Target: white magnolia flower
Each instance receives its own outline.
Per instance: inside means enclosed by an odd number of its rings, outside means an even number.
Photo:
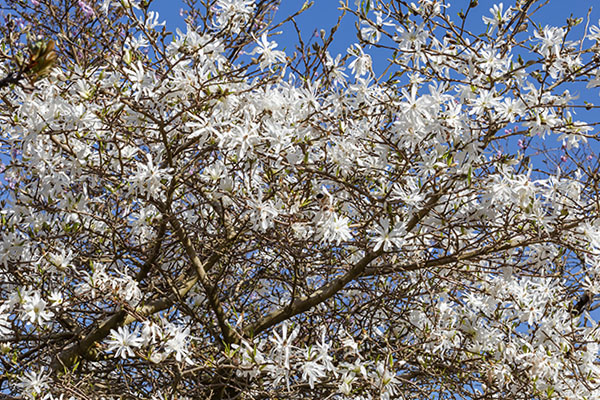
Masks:
[[[0,340],[9,336],[12,332],[11,328],[11,324],[9,320],[8,306],[4,303],[0,308]]]
[[[249,20],[255,8],[255,0],[217,0],[215,7],[217,14],[215,25],[216,29],[229,29],[233,32],[236,33],[240,32],[242,28]]]
[[[137,191],[150,197],[160,196],[159,190],[163,187],[163,180],[166,180],[170,178],[169,169],[164,169],[159,166],[154,164],[152,155],[147,152],[146,157],[147,163],[139,162],[137,164],[137,170],[134,175],[130,177],[129,181],[133,190]]]
[[[281,335],[277,331],[273,331],[273,337],[268,339],[274,344],[274,351],[276,352],[278,361],[285,369],[289,370],[290,366],[290,360],[292,352],[296,348],[292,345],[298,335],[299,331],[299,327],[294,328],[288,337],[288,326],[287,322],[284,322],[281,329]]]
[[[349,218],[344,216],[339,216],[333,212],[327,213],[327,215],[325,219],[320,222],[319,226],[322,237],[322,241],[329,243],[335,242],[338,246],[341,242],[351,240],[352,236],[349,225]]]
[[[154,344],[158,342],[163,339],[164,333],[160,325],[155,323],[151,321],[144,321],[142,326],[141,335],[143,345],[150,344]]]
[[[128,357],[133,357],[134,355],[133,349],[138,348],[142,345],[143,341],[142,337],[139,336],[137,331],[130,332],[125,326],[121,326],[116,330],[112,330],[109,337],[107,352],[115,351],[115,357],[120,357],[124,359]]]
[[[402,247],[406,241],[406,232],[403,226],[394,227],[390,231],[390,225],[388,219],[381,219],[377,227],[374,232],[376,234],[374,251],[378,251],[382,246],[384,251],[389,251],[394,248],[398,249]]]
[[[325,367],[321,364],[315,361],[306,360],[301,364],[302,376],[302,380],[307,380],[311,389],[315,387],[315,382],[317,382],[322,378],[326,377],[326,371]]]
[[[545,57],[549,57],[551,55],[559,56],[561,47],[563,44],[563,39],[565,35],[565,31],[562,28],[545,26],[540,33],[537,29],[534,33],[535,38],[539,39],[541,43],[540,46],[540,51]]]
[[[49,378],[48,380],[48,375],[44,373],[44,368],[41,368],[37,373],[30,371],[25,372],[23,376],[19,377],[19,385],[23,391],[24,394],[31,398],[37,398],[42,392],[44,390],[48,388]]]
[[[180,362],[182,360],[191,365],[195,363],[189,358],[190,353],[187,348],[190,337],[189,332],[190,332],[189,327],[184,329],[177,327],[172,327],[169,332],[170,337],[167,341],[165,345],[166,353],[175,353],[175,359]]]
[[[358,46],[354,46],[352,50],[348,52],[355,56],[354,60],[350,62],[349,67],[352,71],[356,78],[364,75],[372,71],[372,60],[369,54],[364,53],[362,48]]]
[[[56,290],[53,290],[48,297],[54,307],[55,306],[62,304],[64,300],[63,295],[60,291]]]
[[[36,324],[42,326],[53,317],[54,313],[46,309],[47,303],[41,297],[39,293],[35,292],[33,295],[24,296],[23,303],[22,307],[25,315],[29,320],[32,324]]]
[[[511,8],[503,12],[503,3],[493,5],[489,10],[492,15],[491,17],[485,16],[482,17],[483,22],[490,26],[490,33],[494,31],[495,28],[501,26],[509,21],[513,14]]]
[[[270,68],[272,65],[278,61],[283,62],[286,60],[285,54],[283,51],[273,50],[277,47],[277,43],[273,41],[269,41],[267,37],[267,33],[266,32],[261,35],[261,39],[257,41],[258,46],[253,50],[251,54],[260,54],[260,63],[259,65],[262,71],[263,70],[268,67]]]

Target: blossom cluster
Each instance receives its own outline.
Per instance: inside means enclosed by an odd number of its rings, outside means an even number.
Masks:
[[[41,42],[55,39],[60,61],[44,77],[26,72],[35,66],[34,46],[24,47],[9,20],[0,30],[12,52],[0,53],[0,102],[0,146],[2,166],[0,178],[0,362],[10,368],[0,374],[0,392],[32,398],[239,398],[415,399],[428,398],[552,398],[587,399],[600,397],[595,299],[600,289],[600,222],[596,127],[587,112],[596,108],[575,93],[599,86],[600,25],[570,19],[565,26],[528,25],[531,2],[494,6],[477,22],[452,21],[445,0],[422,0],[412,3],[366,0],[343,10],[356,21],[358,42],[349,44],[344,54],[331,54],[325,32],[308,44],[300,39],[295,53],[275,41],[278,27],[270,22],[278,1],[220,0],[188,13],[187,28],[170,35],[158,14],[139,1],[75,1],[66,11],[49,1],[38,1],[32,6],[16,1],[10,11],[32,22]],[[54,37],[58,24],[83,14],[86,21],[65,27]],[[388,51],[384,67],[378,53]]]

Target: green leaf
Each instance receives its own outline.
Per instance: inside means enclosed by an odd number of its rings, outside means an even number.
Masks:
[[[469,168],[467,178],[467,182],[469,187],[471,186],[472,182],[472,166],[469,166]]]

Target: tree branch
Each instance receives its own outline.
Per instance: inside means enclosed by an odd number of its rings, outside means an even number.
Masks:
[[[224,310],[218,297],[218,293],[215,286],[212,285],[206,272],[205,264],[200,259],[196,252],[190,239],[177,219],[173,215],[168,215],[169,221],[185,251],[194,267],[197,275],[205,291],[210,306],[216,316],[224,341],[228,344],[234,342],[234,332],[229,325]]]
[[[72,367],[79,358],[88,353],[93,346],[105,338],[110,332],[113,329],[123,322],[126,317],[126,311],[121,306],[112,316],[105,320],[96,328],[81,340],[65,349],[58,354],[53,361],[51,366],[53,371],[57,371],[62,368],[66,369]],[[138,282],[145,278],[151,267],[156,261],[160,255],[160,251],[166,228],[166,221],[162,220],[159,227],[159,231],[150,256],[140,270],[136,277]],[[184,284],[184,289],[188,286]]]
[[[298,299],[289,305],[274,311],[265,316],[243,330],[245,336],[254,336],[275,325],[291,317],[304,312],[332,297],[342,289],[350,282],[362,275],[369,263],[384,253],[383,248],[381,248],[377,251],[368,253],[349,270],[343,275],[319,288],[309,296]],[[418,223],[437,203],[442,196],[446,191],[446,189],[442,189],[433,194],[424,207],[411,218],[407,224],[406,233],[410,232]]]

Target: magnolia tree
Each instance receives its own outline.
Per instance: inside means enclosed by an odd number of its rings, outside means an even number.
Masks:
[[[147,1],[4,0],[0,60],[0,143],[2,152],[0,241],[0,393],[3,398],[65,399],[426,399],[591,399],[600,397],[599,335],[591,310],[600,287],[600,243],[598,147],[591,100],[600,84],[600,27],[588,18],[570,18],[560,27],[545,26],[536,16],[543,2],[528,0],[491,8],[462,1],[460,14],[441,0],[399,1],[366,0],[339,4],[345,19],[357,23],[356,40],[342,56],[328,50],[340,23],[308,40],[293,16],[275,18],[279,0],[192,0],[184,14],[187,28],[171,34]],[[297,33],[297,47],[276,46],[274,33],[284,30]],[[311,6],[298,4],[298,14]]]

